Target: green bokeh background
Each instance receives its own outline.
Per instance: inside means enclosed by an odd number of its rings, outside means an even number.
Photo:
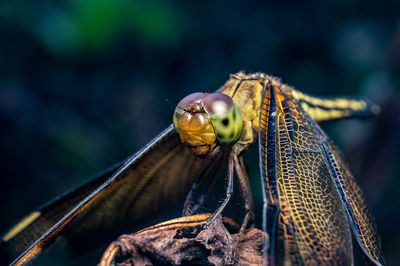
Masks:
[[[75,186],[90,176],[136,151],[171,123],[174,106],[167,102],[177,103],[183,96],[196,91],[213,91],[223,84],[230,74],[240,70],[259,71],[282,77],[283,81],[307,93],[318,95],[352,95],[369,98],[382,106],[382,114],[374,119],[366,121],[347,120],[324,126],[348,157],[372,207],[383,242],[384,254],[389,265],[400,264],[400,185],[399,142],[400,124],[399,76],[400,64],[400,21],[398,1],[345,0],[333,1],[217,1],[131,1],[127,0],[15,1],[0,2],[0,144],[2,173],[0,177],[0,232],[4,230],[27,212],[66,190]]]

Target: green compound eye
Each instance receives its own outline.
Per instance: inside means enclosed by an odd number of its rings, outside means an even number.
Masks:
[[[242,133],[243,125],[243,120],[241,114],[239,110],[233,101],[230,97],[224,94],[220,93],[214,93],[206,96],[201,100],[204,108],[207,113],[210,117],[215,132],[218,140],[221,144],[232,144],[236,142],[240,137]]]

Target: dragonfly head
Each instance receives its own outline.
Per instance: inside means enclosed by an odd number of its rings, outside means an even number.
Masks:
[[[231,98],[225,94],[219,93],[198,93],[191,94],[180,101],[175,110],[173,118],[173,123],[175,130],[179,133],[181,141],[185,144],[192,153],[199,156],[211,156],[219,145],[232,145],[240,138],[243,127],[243,120],[240,112]]]

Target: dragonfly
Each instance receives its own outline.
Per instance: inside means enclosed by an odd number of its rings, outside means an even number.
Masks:
[[[323,264],[346,265],[353,264],[352,235],[367,259],[375,265],[384,265],[380,241],[372,215],[362,191],[340,151],[319,126],[321,122],[353,117],[368,117],[379,112],[379,107],[365,100],[341,97],[325,98],[311,96],[282,83],[280,79],[266,74],[239,72],[230,76],[224,85],[214,93],[194,93],[181,100],[174,111],[173,123],[139,151],[120,163],[113,166],[81,185],[65,193],[31,212],[2,236],[0,250],[2,261],[13,264],[41,263],[55,259],[59,261],[96,254],[93,249],[100,249],[128,228],[139,228],[148,220],[154,221],[161,212],[183,203],[183,215],[192,214],[193,195],[201,182],[206,178],[216,178],[218,169],[225,158],[228,162],[226,181],[225,197],[205,226],[209,226],[228,204],[233,192],[233,182],[237,181],[245,212],[240,229],[240,233],[255,220],[254,207],[243,155],[250,146],[257,144],[263,201],[262,214],[262,228],[266,235],[264,247],[264,264]]]

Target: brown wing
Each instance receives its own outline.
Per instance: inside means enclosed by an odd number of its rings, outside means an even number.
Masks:
[[[333,179],[328,161],[321,141],[318,136],[318,130],[312,120],[301,108],[298,102],[288,94],[283,95],[279,89],[272,87],[265,90],[260,119],[260,143],[265,145],[261,149],[261,163],[266,170],[262,173],[268,188],[275,187],[270,195],[270,200],[266,220],[267,224],[266,229],[271,238],[271,243],[269,251],[269,258],[275,258],[277,263],[306,264],[316,264],[349,265],[353,262],[351,239],[349,225],[341,199]]]
[[[376,226],[365,198],[361,189],[359,186],[357,181],[350,171],[350,168],[344,160],[341,152],[321,129],[320,134],[325,141],[325,145],[330,148],[327,149],[332,166],[334,170],[335,178],[339,191],[342,191],[341,195],[346,208],[353,231],[359,245],[368,258],[377,265],[383,265],[384,261],[381,249],[380,239],[377,233]]]
[[[18,262],[27,262],[43,251],[43,255],[37,257],[38,263],[49,263],[53,256],[58,261],[67,260],[85,254],[90,254],[89,251],[110,241],[120,234],[146,226],[145,219],[152,218],[152,223],[172,216],[159,217],[164,210],[175,206],[187,194],[193,181],[202,170],[210,164],[211,160],[200,159],[192,155],[181,142],[171,126],[141,150],[126,161],[112,174],[106,174],[93,181],[95,185],[90,187],[82,186],[77,190],[85,192],[90,191],[80,202],[81,197],[73,202],[79,202],[49,229],[18,258]],[[28,234],[41,226],[34,222],[20,233]],[[54,203],[63,204],[63,199],[69,200],[69,194]],[[179,212],[182,206],[178,206]]]

